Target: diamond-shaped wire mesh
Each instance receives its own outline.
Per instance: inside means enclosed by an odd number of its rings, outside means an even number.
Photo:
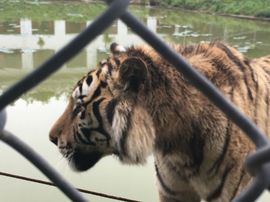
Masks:
[[[77,54],[84,47],[107,28],[115,19],[119,18],[148,43],[180,72],[188,79],[206,96],[218,107],[236,124],[243,130],[256,145],[257,151],[248,157],[246,161],[246,165],[251,174],[254,176],[251,184],[232,201],[239,202],[255,201],[265,189],[269,188],[270,182],[270,142],[266,137],[256,126],[256,125],[243,114],[228,100],[223,96],[213,84],[202,75],[195,70],[177,53],[173,50],[156,35],[148,29],[132,15],[126,10],[131,0],[115,0],[109,5],[108,9],[97,18],[81,33],[73,40],[54,55],[34,71],[7,89],[0,97],[0,139],[16,150],[30,161],[39,169],[69,197],[72,201],[86,201],[77,191],[58,174],[34,151],[28,146],[12,134],[4,130],[4,126],[6,121],[5,107],[26,92],[37,85],[62,66],[66,62]]]

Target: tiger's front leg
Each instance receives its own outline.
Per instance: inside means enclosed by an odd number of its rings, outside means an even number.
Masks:
[[[163,193],[163,191],[159,191],[159,201],[162,202],[199,202],[201,201],[199,196],[192,190],[185,190],[185,191],[177,193],[177,195],[173,196],[172,195],[170,196]]]
[[[183,195],[182,195],[178,198],[174,198],[169,196],[165,196],[163,193],[159,192],[159,201],[162,202],[199,202],[201,201],[199,197],[196,193],[191,192],[183,193]]]
[[[161,171],[159,167],[156,163],[155,167],[156,171],[156,175],[158,183],[159,191],[159,196],[160,202],[199,202],[201,201],[200,197],[191,186],[188,181],[188,180],[183,178],[176,175],[170,175],[171,174],[174,174],[170,172],[168,173],[166,169],[162,170]],[[165,174],[169,174],[167,177]]]

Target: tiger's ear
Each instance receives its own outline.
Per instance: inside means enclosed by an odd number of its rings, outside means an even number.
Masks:
[[[120,66],[119,74],[121,83],[124,85],[124,90],[130,90],[134,92],[138,92],[140,85],[146,80],[147,76],[147,68],[145,63],[140,59],[136,57],[132,57],[125,60],[124,60]]]
[[[110,51],[113,55],[117,55],[123,52],[126,52],[126,49],[122,46],[116,43],[112,43],[110,46]]]

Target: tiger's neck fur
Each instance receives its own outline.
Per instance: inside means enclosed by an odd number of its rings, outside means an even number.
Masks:
[[[156,146],[159,150],[162,143],[166,153],[166,147],[172,148],[177,141],[175,147],[179,147],[177,139],[184,143],[183,138],[188,139],[192,138],[191,135],[204,125],[213,124],[209,128],[215,125],[207,120],[199,120],[203,117],[213,116],[217,115],[223,122],[225,118],[207,99],[184,78],[182,74],[177,71],[151,48],[147,46],[140,46],[129,49],[128,56],[134,56],[139,57],[144,60],[147,65],[148,71],[148,77],[146,82],[136,98],[136,103],[146,109],[153,123],[155,134],[153,141]],[[238,67],[232,68],[236,65],[229,61],[225,53],[221,51],[217,48],[215,49],[216,44],[200,44],[202,45],[186,47],[176,46],[174,48],[183,55],[188,62],[200,72],[207,76],[225,95],[230,94],[231,86],[237,85],[241,77],[241,73]],[[207,112],[203,111],[207,105],[213,109]],[[239,55],[239,60],[243,60],[242,55]],[[172,144],[167,140],[172,139]],[[214,62],[221,62],[215,65]],[[184,135],[180,131],[185,131]],[[208,58],[204,57],[208,54]],[[227,127],[225,125],[221,127]]]
[[[136,164],[140,163],[142,164],[146,162],[146,157],[152,154],[155,136],[155,132],[152,120],[150,116],[139,106],[130,106],[137,104],[132,104],[125,101],[119,102],[115,109],[115,111],[112,125],[114,137],[116,141],[116,146],[118,149],[118,154],[121,160],[126,163],[131,163]],[[136,126],[140,125],[140,127]]]

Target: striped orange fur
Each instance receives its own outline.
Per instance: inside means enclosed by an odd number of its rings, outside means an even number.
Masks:
[[[245,188],[251,179],[244,167],[244,161],[249,153],[255,149],[254,145],[242,131],[236,126],[200,92],[154,50],[145,44],[126,48],[114,43],[111,47],[111,54],[78,82],[73,91],[66,109],[62,116],[58,119],[52,128],[50,134],[51,141],[58,145],[61,153],[66,157],[76,170],[80,171],[89,169],[102,157],[108,155],[117,155],[122,163],[137,164],[144,164],[149,155],[154,155],[160,202],[198,202],[203,199],[207,201],[220,202],[229,201]],[[186,46],[172,45],[191,65],[204,75],[219,88],[222,93],[235,104],[261,128],[268,135],[270,131],[269,117],[270,61],[270,56],[250,60],[233,48],[219,42]]]

